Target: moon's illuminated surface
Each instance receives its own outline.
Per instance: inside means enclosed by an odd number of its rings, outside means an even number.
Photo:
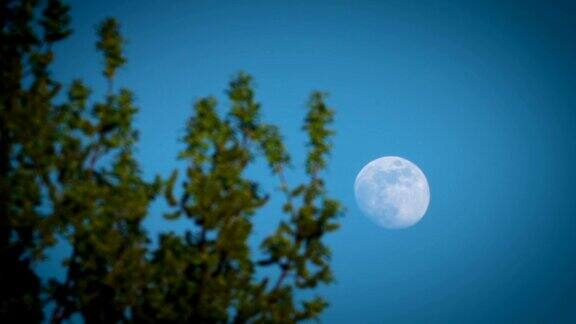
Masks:
[[[387,156],[376,159],[364,166],[357,176],[354,185],[356,200],[362,212],[380,226],[391,229],[397,229],[409,227],[417,223],[424,215],[428,207],[430,199],[430,193],[427,180],[423,172],[413,163],[400,157]]]

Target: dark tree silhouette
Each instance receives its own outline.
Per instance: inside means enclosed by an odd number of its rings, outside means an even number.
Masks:
[[[308,135],[308,155],[303,167],[308,180],[292,187],[288,182],[286,173],[294,170],[277,127],[263,121],[250,76],[241,72],[231,81],[227,93],[232,106],[225,115],[217,112],[216,99],[209,97],[197,100],[183,139],[185,148],[178,157],[186,162],[185,174],[180,181],[175,170],[168,179],[144,180],[133,154],[138,135],[131,125],[137,111],[130,90],[113,86],[117,71],[128,61],[123,54],[124,40],[114,19],[107,19],[98,26],[97,48],[103,55],[103,75],[109,85],[102,100],[93,99],[89,88],[80,80],[73,81],[66,91],[53,77],[49,68],[54,57],[52,45],[70,35],[68,7],[57,0],[39,1],[0,1],[0,67],[2,79],[0,86],[0,279],[0,322],[39,322],[43,320],[59,323],[78,313],[88,323],[139,322],[193,322],[197,323],[294,322],[318,317],[328,303],[319,296],[306,301],[294,296],[297,290],[311,289],[333,280],[329,264],[330,250],[323,242],[324,235],[339,228],[336,219],[341,213],[340,204],[327,195],[322,175],[331,147],[330,142],[333,111],[325,103],[325,94],[312,92],[302,128]],[[192,221],[183,235],[163,231],[155,247],[141,225],[151,202],[162,194],[171,209],[164,215],[167,221],[185,217]],[[279,213],[284,215],[277,228],[260,243],[261,254],[252,253],[248,241],[259,209],[267,203],[272,193],[280,193],[285,201]],[[59,240],[65,240],[71,247],[71,255],[63,261],[66,269],[65,280],[46,279],[34,271],[34,265],[43,260],[46,249]],[[259,159],[266,161],[281,190],[270,193],[263,192],[258,183],[245,175],[246,168]],[[258,275],[261,268],[274,268],[265,275]],[[66,100],[56,100],[64,90],[68,94]],[[178,195],[174,194],[174,186],[181,186]],[[50,314],[43,314],[52,305]]]

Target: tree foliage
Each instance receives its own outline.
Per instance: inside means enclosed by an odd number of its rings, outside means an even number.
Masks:
[[[145,180],[133,154],[139,133],[131,125],[137,110],[131,90],[114,88],[114,77],[127,60],[123,53],[124,41],[117,20],[107,19],[98,26],[96,48],[103,56],[103,75],[108,85],[104,98],[94,98],[89,87],[77,79],[66,87],[54,79],[50,69],[54,56],[52,45],[70,35],[68,7],[57,0],[0,1],[0,4],[0,180],[0,321],[48,322],[59,323],[78,313],[87,323],[140,322],[195,322],[199,323],[294,322],[318,317],[328,303],[319,296],[304,301],[296,292],[300,290],[310,290],[334,280],[329,266],[330,250],[323,241],[325,234],[338,228],[337,218],[341,213],[341,204],[328,196],[322,176],[331,148],[333,110],[325,104],[325,94],[312,92],[302,130],[308,134],[308,154],[304,166],[307,181],[296,185],[288,184],[286,173],[293,172],[292,162],[277,127],[263,121],[250,76],[241,72],[230,82],[227,93],[231,108],[224,114],[219,112],[215,97],[202,98],[194,104],[192,116],[187,122],[180,159],[186,162],[185,174],[179,178],[176,169],[168,179]],[[162,232],[155,246],[142,226],[151,202],[163,197],[170,209],[164,215],[167,221],[183,218],[191,225],[181,234]],[[248,243],[254,219],[273,193],[279,193],[284,201],[277,229],[262,241],[257,252]],[[72,252],[63,262],[66,272],[64,280],[48,279],[35,271],[35,266],[45,258],[45,251],[59,241],[66,241]],[[265,160],[280,190],[266,193],[256,180],[246,177],[246,169],[260,159]]]

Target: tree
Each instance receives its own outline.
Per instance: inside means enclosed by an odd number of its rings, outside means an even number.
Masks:
[[[186,162],[185,176],[179,181],[176,169],[168,179],[144,180],[133,154],[138,135],[131,125],[136,110],[130,90],[114,88],[114,77],[127,60],[123,54],[124,40],[114,19],[107,19],[99,25],[97,48],[104,57],[103,75],[109,85],[103,100],[94,100],[88,87],[80,79],[70,83],[65,100],[56,100],[62,91],[62,85],[54,80],[49,68],[53,56],[52,45],[70,34],[68,8],[57,0],[41,1],[2,1],[0,20],[1,73],[0,130],[0,249],[0,291],[0,319],[41,322],[46,305],[54,305],[48,320],[58,323],[78,313],[89,323],[132,322],[191,322],[206,323],[229,322],[293,322],[318,317],[328,303],[319,296],[307,301],[296,295],[297,290],[311,289],[333,280],[329,265],[330,250],[323,242],[324,235],[339,228],[336,219],[341,213],[341,204],[328,196],[322,177],[331,147],[333,110],[326,105],[324,93],[314,92],[310,97],[303,129],[308,135],[308,156],[304,164],[307,182],[294,186],[288,185],[286,172],[295,172],[278,128],[263,121],[250,76],[241,72],[231,82],[227,91],[231,106],[225,115],[218,114],[216,98],[206,97],[196,102],[183,139],[185,148],[178,157]],[[166,221],[186,217],[192,224],[182,235],[169,232],[160,233],[158,246],[152,246],[142,224],[150,204],[161,193],[171,209],[165,214]],[[285,216],[274,232],[264,239],[259,248],[263,257],[258,259],[248,242],[254,219],[273,193],[280,193],[285,201],[281,212]],[[64,239],[72,248],[72,254],[64,261],[67,273],[64,281],[52,279],[47,283],[34,270],[34,265],[43,259],[45,249]],[[262,158],[278,182],[279,191],[266,194],[258,183],[245,175],[246,167]],[[260,275],[263,268],[275,269],[278,275]],[[178,196],[173,190],[181,185]]]
[[[46,208],[46,191],[53,187],[51,177],[54,173],[57,157],[55,150],[57,138],[57,118],[51,102],[60,90],[60,84],[51,78],[48,68],[53,58],[52,45],[69,35],[67,8],[57,1],[48,1],[38,18],[37,1],[0,1],[0,197],[0,304],[1,318],[11,321],[38,322],[42,319],[41,280],[33,270],[33,263],[40,258],[45,247],[54,242],[52,218]]]

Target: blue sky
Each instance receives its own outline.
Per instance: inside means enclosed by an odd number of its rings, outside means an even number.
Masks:
[[[140,112],[135,123],[142,136],[137,152],[146,176],[168,175],[182,146],[178,141],[194,100],[204,95],[216,95],[225,109],[224,91],[230,78],[241,69],[254,76],[265,120],[279,125],[298,168],[305,155],[304,136],[300,129],[308,94],[315,89],[330,92],[329,102],[336,110],[334,149],[326,176],[329,191],[347,206],[342,229],[327,239],[333,250],[333,267],[338,282],[320,290],[332,305],[321,318],[325,323],[438,322],[568,322],[576,320],[576,253],[576,190],[575,106],[576,102],[576,6],[570,2],[460,1],[236,1],[71,1],[74,35],[58,47],[54,71],[60,80],[83,79],[101,94],[105,86],[94,45],[94,26],[108,15],[119,18],[128,41],[128,66],[120,73],[118,83],[135,91]],[[369,161],[384,155],[399,155],[416,163],[429,178],[432,202],[424,219],[412,228],[395,231],[381,229],[361,214],[354,201],[353,184],[357,172]],[[161,219],[164,204],[156,202],[146,223],[149,232],[184,229],[186,222],[167,223]],[[278,202],[274,200],[258,217],[254,243],[279,221]],[[277,183],[258,165],[249,172],[272,191]],[[298,180],[301,174],[296,167],[290,179]]]

